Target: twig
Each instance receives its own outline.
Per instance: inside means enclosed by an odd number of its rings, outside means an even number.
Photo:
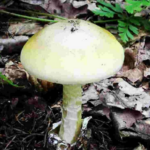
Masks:
[[[31,137],[34,136],[45,136],[42,134],[37,133],[33,133],[29,135],[28,135],[24,138],[22,139],[22,143],[25,142],[26,139]]]
[[[8,147],[13,141],[16,137],[15,135],[8,143],[4,149],[5,150],[8,148]]]

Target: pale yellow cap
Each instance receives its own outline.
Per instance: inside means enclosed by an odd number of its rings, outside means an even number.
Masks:
[[[23,48],[21,55],[21,61],[26,70],[32,75],[40,79],[46,80],[51,82],[63,84],[82,84],[95,82],[113,75],[121,69],[124,59],[124,51],[121,45],[111,33],[104,29],[92,23],[86,21],[75,19],[70,20],[62,21],[46,27],[29,39]]]

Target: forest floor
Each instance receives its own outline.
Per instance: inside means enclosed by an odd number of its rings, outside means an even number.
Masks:
[[[41,0],[1,0],[0,5],[0,150],[150,150],[150,60],[150,5],[144,0],[133,1],[115,0],[110,1],[94,0],[82,0],[78,1],[74,0],[49,0],[45,1]],[[76,18],[90,21],[110,31],[122,45],[125,51],[125,58],[124,63],[120,71],[115,75],[109,78],[93,84],[88,84],[83,86],[82,109],[83,126],[76,142],[71,145],[62,140],[58,135],[53,133],[59,126],[61,122],[62,85],[51,83],[37,79],[29,74],[24,68],[20,61],[20,53],[23,46],[30,37],[47,25],[53,23],[49,21],[44,21],[41,19],[58,21],[62,19],[60,16],[67,19]],[[37,21],[35,18],[41,18]],[[54,13],[54,16],[49,15]]]

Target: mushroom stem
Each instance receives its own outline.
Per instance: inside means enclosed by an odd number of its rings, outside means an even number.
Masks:
[[[81,115],[82,111],[81,109],[82,101],[82,90],[81,85],[64,85],[63,88],[63,98],[62,115],[62,123],[60,128],[59,135],[62,139],[69,143],[74,143],[76,140],[80,132],[81,127],[82,123],[82,119]]]

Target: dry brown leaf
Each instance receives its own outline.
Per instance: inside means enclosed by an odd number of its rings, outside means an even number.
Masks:
[[[62,0],[46,0],[44,4],[41,5],[41,7],[42,7],[47,11],[50,13],[55,14],[57,14],[63,16],[67,18],[75,18],[79,15],[82,14],[86,14],[87,12],[87,10],[88,6],[86,5],[83,6],[78,8],[74,8],[72,4],[72,1],[71,0],[67,0],[63,2],[60,1]]]
[[[145,90],[149,90],[149,82],[142,82],[141,87]]]
[[[78,1],[74,0],[72,3],[73,7],[75,8],[79,8],[88,4],[89,3],[88,0],[82,1]]]
[[[108,118],[106,119],[111,120],[110,117],[111,108],[108,107],[101,104],[97,106],[92,108],[93,109],[87,109],[83,110],[89,115],[87,116],[92,116],[94,118],[98,118],[102,116]]]
[[[146,60],[150,59],[150,51],[149,51],[144,48],[145,46],[145,37],[143,41],[139,43],[138,49],[137,60],[137,65],[138,65],[142,62]]]
[[[148,139],[150,140],[150,125],[141,120],[137,121],[134,125],[133,128],[139,135],[140,133],[140,137],[143,139],[149,140]]]
[[[3,71],[3,75],[4,75],[10,80],[14,82],[15,80],[20,79],[27,79],[29,75],[28,74],[24,69],[20,68],[18,64],[12,62],[12,61],[8,61],[10,62],[6,63],[5,68]]]
[[[119,129],[130,128],[135,122],[136,124],[136,121],[143,118],[142,114],[139,112],[134,110],[128,109],[124,109],[124,110],[113,108],[111,112],[111,118],[115,124],[114,126],[117,126],[118,129],[121,130]]]
[[[145,123],[143,115],[139,112],[134,110],[128,109],[124,109],[124,110],[113,108],[110,115],[111,117],[111,119],[117,132],[119,133],[121,138],[128,137],[136,138],[140,138],[146,140],[150,140],[150,125],[146,123]]]
[[[144,77],[150,77],[150,68],[146,68],[144,72]]]
[[[31,4],[35,5],[39,5],[44,3],[44,0],[20,0],[20,1]]]
[[[119,101],[120,101],[125,105],[122,105],[126,108],[132,108],[139,111],[144,115],[146,116],[144,117],[150,117],[150,111],[149,106],[150,108],[150,101],[149,103],[150,97],[150,95],[143,90],[143,88],[139,87],[141,88],[136,88],[132,86],[128,83],[122,79],[120,78],[119,80],[119,78],[113,83],[117,83],[118,85],[119,90],[120,90],[117,94],[118,99],[119,97]]]
[[[132,40],[133,41],[138,41],[142,38],[141,37],[149,35],[149,33],[143,30],[140,30],[139,28],[139,32],[137,36],[136,34]]]
[[[32,35],[36,33],[37,32],[42,29],[42,26],[38,25],[40,24],[34,23],[25,23],[27,22],[21,23],[22,22],[18,23],[10,24],[9,29],[8,27],[8,32],[13,35]]]
[[[89,100],[94,99],[95,100],[99,98],[98,93],[96,90],[94,85],[90,85],[92,86],[89,86],[89,88],[83,92],[82,101],[83,104],[87,102]]]
[[[125,108],[131,108],[140,111],[146,117],[150,117],[149,114],[150,114],[150,110],[149,108],[150,104],[149,99],[150,101],[150,96],[148,92],[145,92],[143,88],[142,87],[138,88],[136,88],[131,85],[127,82],[120,78],[109,78],[111,79],[106,79],[102,81],[97,83],[91,84],[91,88],[89,87],[87,91],[87,93],[84,93],[83,98],[84,99],[83,103],[85,103],[90,100],[92,99],[93,102],[92,102],[94,105],[94,101],[100,101],[99,105],[100,104],[103,104],[110,107],[116,107],[124,109]]]
[[[125,59],[123,67],[126,66],[127,66],[128,69],[133,69],[135,67],[136,55],[135,51],[134,50],[130,48],[126,48],[125,53]]]
[[[124,77],[131,81],[134,84],[136,84],[137,81],[140,82],[142,81],[144,72],[141,68],[139,69],[140,68],[135,68],[136,66],[136,60],[137,52],[134,47],[130,48],[126,48],[125,51],[125,58],[124,63],[121,69],[116,75],[116,77]]]
[[[125,77],[129,79],[127,80],[129,80],[133,83],[138,82],[136,81],[140,81],[141,82],[143,78],[143,72],[137,68],[133,69],[131,69],[123,72],[123,71],[119,73],[120,74],[116,77]]]
[[[134,50],[130,48],[126,48],[125,51],[125,58],[124,63],[121,69],[116,75],[117,77],[121,77],[125,74],[127,73],[125,72],[131,69],[134,69],[135,67],[136,58],[136,54]]]

